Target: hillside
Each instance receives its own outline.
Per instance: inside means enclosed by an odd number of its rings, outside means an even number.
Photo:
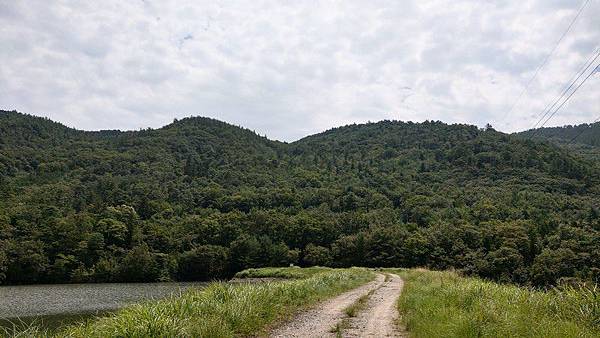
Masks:
[[[156,130],[87,132],[70,129],[52,121],[14,112],[0,111],[0,283],[20,283],[110,281],[196,280],[224,277],[248,267],[302,265],[352,266],[426,266],[443,269],[451,267],[496,280],[539,285],[553,284],[563,277],[597,281],[600,276],[600,211],[600,177],[595,160],[550,143],[529,140],[467,125],[449,125],[439,122],[409,123],[390,121],[340,127],[288,144],[266,139],[250,131],[212,119],[188,117]]]
[[[560,127],[548,127],[528,130],[523,132],[517,133],[516,136],[525,139],[534,139],[540,141],[547,141],[569,149],[595,163],[600,163],[600,122],[589,124],[584,124],[572,126],[571,125]],[[597,170],[600,170],[600,165]]]
[[[540,139],[546,139],[565,144],[572,143],[596,147],[600,147],[600,122],[589,124],[571,125],[560,127],[549,127],[534,129],[519,133],[521,135],[525,137],[532,137]]]

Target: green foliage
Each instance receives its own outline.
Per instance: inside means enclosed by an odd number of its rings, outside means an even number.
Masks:
[[[43,249],[43,243],[39,241],[24,241],[17,244],[9,245],[6,256],[8,256],[8,265],[6,269],[6,279],[19,283],[20,282],[39,282],[43,281],[43,276],[48,268],[48,259]]]
[[[6,277],[6,275],[5,274],[7,269],[8,259],[4,250],[0,249],[0,284]]]
[[[131,251],[126,253],[120,266],[119,272],[120,280],[127,281],[139,282],[151,280],[157,280],[160,275],[160,269],[158,265],[156,254],[151,253],[147,245],[135,246]]]
[[[328,248],[320,246],[316,246],[312,244],[308,244],[305,249],[303,261],[309,266],[326,266],[332,264],[332,259],[330,251]]]
[[[144,281],[224,278],[251,267],[302,265],[404,267],[454,268],[470,274],[502,281],[548,287],[565,278],[598,282],[600,275],[600,158],[590,157],[579,148],[568,148],[467,125],[448,125],[440,122],[408,123],[389,121],[340,127],[288,144],[269,140],[248,130],[207,118],[185,118],[157,130],[82,132],[48,120],[13,112],[0,111],[0,284],[121,281]]]
[[[553,143],[566,146],[586,157],[597,162],[600,161],[600,122],[590,124],[570,125],[559,127],[548,127],[524,131],[518,134],[522,138],[532,138],[536,140],[546,140]]]
[[[94,264],[93,269],[94,271],[93,280],[97,282],[114,282],[118,276],[119,272],[119,264],[116,258],[111,257],[107,258],[101,258]]]
[[[600,122],[589,124],[583,124],[574,126],[570,125],[561,127],[549,127],[538,129],[530,130],[520,133],[522,136],[548,139],[560,142],[569,142],[573,140],[578,143],[593,146],[600,147]]]
[[[412,336],[419,337],[578,337],[598,337],[600,333],[600,299],[597,287],[562,287],[543,292],[515,286],[503,285],[477,279],[461,277],[454,272],[436,272],[421,270],[403,270],[399,272],[405,281],[405,285],[399,301],[399,308],[402,314],[402,321]]]
[[[252,267],[261,265],[261,258],[262,254],[261,249],[261,245],[255,237],[245,235],[240,237],[231,243],[230,251],[231,259],[231,265],[234,271],[240,271]]]
[[[577,261],[577,256],[573,251],[567,248],[560,248],[556,250],[545,249],[536,257],[532,266],[532,279],[538,284],[549,284],[563,277],[573,276]]]
[[[223,247],[212,245],[204,245],[183,253],[179,259],[178,276],[179,280],[185,280],[189,281],[198,280],[205,280],[213,278],[219,279],[227,276],[228,256],[228,249]]]

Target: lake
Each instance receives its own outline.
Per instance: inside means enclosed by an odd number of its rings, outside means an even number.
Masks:
[[[99,283],[97,284],[68,284],[46,285],[0,286],[0,326],[12,326],[12,323],[27,324],[35,321],[36,324],[49,328],[55,328],[69,323],[112,312],[127,305],[148,300],[159,299],[179,294],[191,288],[202,288],[207,283]]]

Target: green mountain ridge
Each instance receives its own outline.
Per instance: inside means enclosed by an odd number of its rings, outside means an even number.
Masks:
[[[515,134],[517,136],[526,139],[532,139],[540,141],[546,141],[567,148],[596,163],[600,163],[600,122],[596,122],[590,124],[570,125],[559,127],[548,127],[529,130]],[[595,169],[599,170],[600,168]]]
[[[540,139],[545,139],[565,144],[570,144],[572,143],[596,147],[600,147],[600,122],[596,122],[589,124],[586,123],[578,125],[568,125],[560,127],[548,127],[528,130],[517,134],[524,137]]]
[[[182,119],[161,128],[136,131],[77,131],[46,119],[0,110],[0,284],[53,282],[190,280],[220,278],[249,267],[290,265],[369,266],[426,266],[434,268],[453,268],[497,280],[540,285],[554,284],[562,277],[596,281],[600,275],[600,204],[599,163],[592,157],[554,144],[465,125],[450,125],[439,122],[420,123],[389,121],[339,127],[289,143],[270,140],[251,131],[212,119],[196,117]]]

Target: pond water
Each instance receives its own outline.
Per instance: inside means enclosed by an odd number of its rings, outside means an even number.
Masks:
[[[202,288],[207,283],[103,283],[101,284],[70,284],[48,285],[0,286],[0,326],[9,327],[15,325],[26,325],[32,322],[38,325],[50,328],[55,328],[70,323],[87,319],[91,317],[109,313],[130,304],[150,300],[159,299],[180,294],[190,288]]]

